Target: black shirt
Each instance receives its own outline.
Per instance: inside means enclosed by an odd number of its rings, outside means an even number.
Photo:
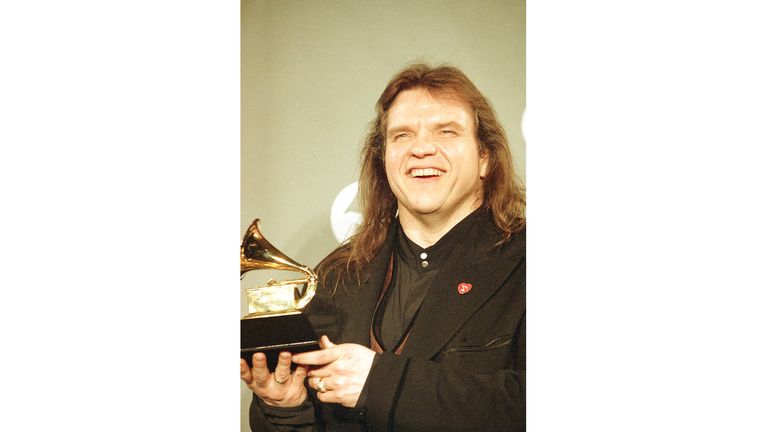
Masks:
[[[470,227],[486,213],[483,209],[477,209],[456,225],[433,245],[427,248],[423,248],[410,240],[399,225],[398,230],[396,251],[393,263],[393,275],[390,286],[380,304],[374,322],[374,333],[382,348],[387,351],[394,351],[400,344],[408,332],[429,289],[436,274],[452,253],[461,253],[461,246]]]

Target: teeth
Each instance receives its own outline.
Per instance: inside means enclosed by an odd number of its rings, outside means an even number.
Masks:
[[[411,172],[411,177],[437,176],[441,176],[444,172],[440,170],[433,168],[427,168],[425,169],[413,169]]]

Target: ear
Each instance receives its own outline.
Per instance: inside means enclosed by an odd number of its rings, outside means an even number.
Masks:
[[[487,150],[480,150],[479,168],[480,178],[485,179],[488,173],[489,165],[489,156]]]

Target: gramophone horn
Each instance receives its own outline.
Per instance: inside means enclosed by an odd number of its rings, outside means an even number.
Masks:
[[[282,283],[308,283],[307,288],[299,300],[297,300],[297,308],[301,308],[308,303],[315,293],[317,280],[317,276],[312,269],[293,260],[280,251],[264,238],[258,227],[259,219],[255,219],[250,225],[245,234],[241,246],[241,280],[246,272],[253,270],[266,269],[283,270],[299,272],[307,275],[307,278],[299,280],[286,281]]]
[[[255,219],[251,224],[246,232],[241,245],[241,275],[250,270],[265,269],[285,270],[301,272],[309,275],[313,273],[309,268],[293,260],[280,251],[264,238],[258,227],[259,219]]]

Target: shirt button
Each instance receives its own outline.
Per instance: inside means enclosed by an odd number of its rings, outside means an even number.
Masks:
[[[426,259],[428,255],[427,254],[426,252],[422,252],[420,255],[420,257],[422,260]]]
[[[429,263],[426,261],[422,261],[421,264],[422,267],[424,268],[428,267]]]

